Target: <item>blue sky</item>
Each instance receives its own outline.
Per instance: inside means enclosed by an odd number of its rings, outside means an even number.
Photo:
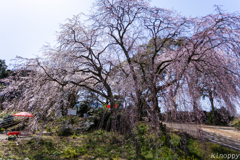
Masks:
[[[90,13],[91,6],[94,0],[46,0],[0,0],[0,59],[5,59],[8,67],[10,63],[14,63],[14,61],[10,61],[10,59],[14,59],[16,55],[24,57],[31,58],[41,54],[40,50],[42,46],[48,42],[52,45],[55,45],[56,33],[59,29],[59,23],[65,23],[66,18],[72,18],[72,16],[82,12],[87,14]],[[229,12],[240,11],[240,0],[152,0],[151,5],[167,9],[174,10],[185,16],[203,16],[213,12],[214,10],[214,5],[222,5],[223,9]]]

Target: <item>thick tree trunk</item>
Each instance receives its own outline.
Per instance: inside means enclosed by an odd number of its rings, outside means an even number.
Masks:
[[[137,105],[138,115],[139,113],[138,117],[138,121],[142,121],[143,119],[143,104],[144,106],[142,99],[139,104],[135,104]]]
[[[3,100],[2,99],[4,98],[0,97],[0,110],[3,110],[3,105],[2,104]]]
[[[3,104],[4,101],[4,95],[0,97],[0,110],[4,110],[2,102]]]
[[[197,104],[194,98],[193,102],[193,106],[194,118],[195,122],[197,122],[198,124],[199,120],[197,114],[198,116],[198,109]]]
[[[154,115],[153,119],[155,124],[157,125],[159,120],[160,109],[158,105],[158,100],[157,95],[158,94],[154,93],[153,102],[153,108],[154,106],[153,112],[154,110],[153,117]]]
[[[215,109],[214,105],[212,92],[210,90],[209,95],[209,99],[211,103],[212,115],[212,121],[214,125],[216,124],[215,121]]]
[[[152,62],[152,66],[153,68],[152,69],[154,72],[152,72],[151,77],[152,85],[151,83],[152,89],[151,88],[152,92],[152,96],[153,110],[153,121],[156,126],[158,126],[159,119],[160,109],[158,105],[157,89],[156,86],[157,86],[156,81],[156,75],[152,73],[155,73],[154,68],[153,65],[154,67],[154,61]]]
[[[172,100],[173,108],[174,112],[173,110],[173,117],[174,121],[177,121],[177,105],[175,101],[176,100]]]

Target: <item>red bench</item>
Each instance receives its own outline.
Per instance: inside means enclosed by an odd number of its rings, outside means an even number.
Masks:
[[[18,131],[11,131],[13,132],[8,132],[7,136],[8,134],[8,136],[11,135],[16,135],[16,136],[20,135],[20,132]]]

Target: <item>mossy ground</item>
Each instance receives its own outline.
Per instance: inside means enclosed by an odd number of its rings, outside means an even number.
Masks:
[[[48,160],[54,159],[58,160],[65,159],[81,159],[85,160],[94,159],[134,159],[136,154],[134,144],[130,139],[126,139],[126,137],[115,132],[107,132],[102,130],[98,130],[89,133],[72,136],[63,137],[57,136],[32,137],[31,140],[18,139],[17,141],[5,141],[0,142],[0,158],[9,159],[23,159],[27,158],[35,160]],[[141,159],[151,160],[152,159],[187,159],[191,160],[196,159],[210,159],[211,153],[215,153],[240,154],[240,153],[231,150],[209,142],[201,142],[195,139],[189,139],[188,137],[188,142],[186,146],[186,153],[178,147],[181,142],[181,137],[174,133],[171,133],[170,146],[166,146],[163,142],[161,147],[155,148],[148,143],[149,142],[153,141],[154,135],[149,136],[144,135],[138,139],[143,138],[144,143],[142,143],[141,152]],[[16,142],[19,144],[17,146]]]
[[[201,159],[211,159],[211,154],[240,154],[240,153],[212,143],[198,140],[184,134],[177,132],[171,132],[167,131],[158,133],[145,123],[140,123],[133,129],[134,133],[133,135],[124,135],[117,132],[108,132],[104,130],[93,130],[80,134],[74,133],[74,135],[64,136],[58,136],[59,123],[63,121],[71,122],[72,126],[78,126],[85,118],[64,117],[56,121],[47,124],[42,122],[39,124],[43,126],[41,128],[48,132],[56,132],[51,136],[43,136],[35,135],[27,139],[18,138],[17,141],[9,141],[5,140],[0,142],[0,158],[7,159],[23,159],[28,158],[32,160],[52,160],[75,159],[90,160],[95,159],[122,160],[135,159],[136,155],[136,140],[141,147],[141,153],[138,159],[145,160],[155,160],[153,159],[171,160],[175,159],[177,160],[186,159],[190,160]]]

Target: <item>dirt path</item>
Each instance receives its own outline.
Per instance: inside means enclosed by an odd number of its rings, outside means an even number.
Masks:
[[[162,123],[167,125],[167,127],[178,130],[184,131],[194,136],[198,135],[199,130],[203,130],[203,131],[217,134],[231,138],[235,139],[239,141],[240,141],[240,131],[236,129],[233,127],[219,126],[205,125],[189,124],[171,123],[166,123],[164,122]]]
[[[186,132],[191,135],[195,137],[199,136],[199,132],[200,134],[199,130],[203,127],[201,125],[189,124],[173,123],[169,123],[163,122],[164,125],[165,123],[167,127],[172,129]]]
[[[166,126],[172,129],[178,130],[181,131],[186,132],[191,135],[195,137],[201,137],[212,142],[235,150],[240,151],[240,131],[235,129],[234,127],[218,126],[203,125],[191,124],[187,124],[171,123],[167,123],[163,122],[163,124],[166,124]]]
[[[206,131],[207,132],[218,134],[220,134],[220,135],[235,139],[239,141],[240,141],[240,131],[237,130],[233,127],[229,127],[217,126],[213,126],[203,125],[202,130]]]
[[[0,140],[5,140],[8,136],[5,134],[0,134]]]

